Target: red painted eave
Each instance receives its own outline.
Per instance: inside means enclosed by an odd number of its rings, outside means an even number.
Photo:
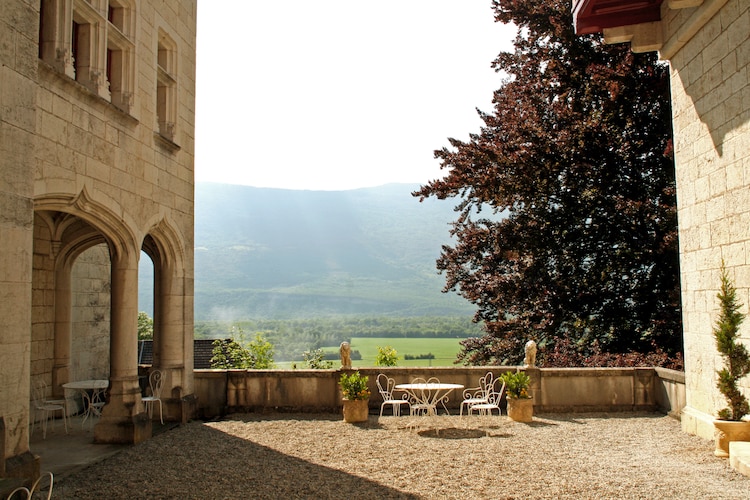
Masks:
[[[587,34],[600,32],[604,29],[656,21],[661,20],[660,15],[662,0],[574,0],[573,9],[573,17],[576,34]]]

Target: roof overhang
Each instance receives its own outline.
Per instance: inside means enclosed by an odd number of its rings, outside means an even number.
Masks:
[[[576,34],[586,34],[602,32],[606,28],[613,28],[657,21],[661,21],[661,5],[664,0],[573,0],[573,17]]]

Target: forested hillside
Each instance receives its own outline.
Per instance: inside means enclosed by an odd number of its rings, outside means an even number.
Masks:
[[[454,293],[440,293],[445,280],[434,269],[441,245],[449,241],[449,222],[455,218],[451,203],[433,199],[422,203],[410,195],[419,185],[398,184],[346,191],[299,191],[197,182],[195,209],[195,320],[233,321],[248,319],[291,319],[345,315],[405,317],[414,316],[471,316],[473,307]],[[142,286],[141,309],[149,311],[149,286]],[[148,271],[142,271],[144,279],[148,280]]]

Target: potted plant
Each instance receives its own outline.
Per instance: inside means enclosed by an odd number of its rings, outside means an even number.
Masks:
[[[717,371],[718,379],[717,386],[727,402],[727,406],[718,411],[718,417],[714,422],[716,429],[716,446],[714,454],[720,457],[728,457],[729,441],[750,441],[750,421],[744,421],[743,416],[750,414],[750,407],[747,400],[738,387],[739,380],[750,373],[750,355],[746,347],[737,341],[739,327],[746,317],[739,310],[741,306],[736,296],[736,290],[730,280],[723,262],[721,272],[721,288],[717,296],[720,303],[720,315],[713,331],[717,349],[724,363],[724,367]]]
[[[515,421],[524,422],[531,422],[533,418],[533,400],[529,393],[530,378],[525,372],[518,371],[514,372],[505,372],[499,377],[505,384],[505,390],[506,396],[508,417]]]
[[[340,378],[339,383],[343,397],[343,410],[344,420],[351,423],[356,422],[364,422],[368,420],[369,400],[371,393],[368,387],[368,377],[363,375],[357,371],[350,374],[343,373]]]

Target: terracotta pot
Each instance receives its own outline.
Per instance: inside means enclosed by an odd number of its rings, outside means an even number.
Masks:
[[[531,422],[533,419],[533,399],[529,398],[507,398],[507,407],[508,417],[515,421],[524,422]]]
[[[369,404],[369,400],[351,400],[343,399],[343,411],[344,421],[349,423],[364,422],[368,421]]]
[[[729,454],[729,443],[733,441],[750,441],[750,421],[738,421],[720,420],[716,419],[714,423],[716,429],[715,436],[715,448],[714,455],[723,458],[728,458]]]

